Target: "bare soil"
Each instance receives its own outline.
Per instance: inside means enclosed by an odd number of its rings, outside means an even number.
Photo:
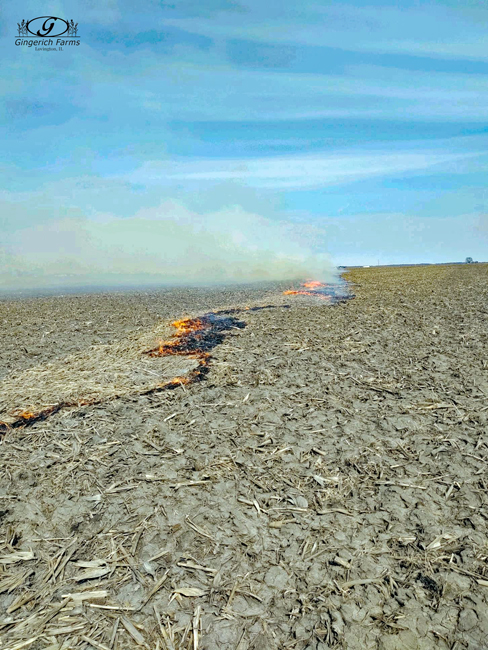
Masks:
[[[282,296],[280,287],[50,297],[0,301],[1,342],[0,379],[75,355],[90,355],[91,346],[123,346],[171,319],[225,307],[276,306],[238,314],[247,327],[232,329],[212,354],[210,370],[204,381],[142,396],[137,391],[91,406],[62,410],[44,421],[7,431],[0,446],[0,647],[4,649],[133,648],[205,650],[258,650],[277,649],[480,650],[488,648],[488,264],[457,266],[355,269],[346,274],[356,298],[333,306],[308,296]]]

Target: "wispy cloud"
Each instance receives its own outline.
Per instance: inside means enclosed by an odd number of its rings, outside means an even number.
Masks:
[[[473,58],[487,60],[485,25],[488,21],[488,10],[479,4],[470,7],[465,4],[452,3],[451,7],[428,3],[418,6],[387,5],[383,3],[371,3],[368,7],[358,3],[335,3],[328,6],[310,2],[301,4],[299,13],[292,4],[287,7],[281,3],[261,3],[254,0],[243,3],[247,10],[245,18],[232,12],[222,13],[211,18],[195,17],[164,18],[164,24],[218,39],[234,37],[246,38],[264,42],[326,46],[361,51],[408,53],[415,55],[427,54],[445,57]]]
[[[445,153],[426,150],[418,152],[398,148],[394,152],[385,150],[341,152],[254,159],[200,160],[193,162],[147,162],[139,169],[129,174],[125,178],[133,183],[143,182],[149,185],[156,183],[162,185],[180,180],[192,182],[217,182],[238,180],[249,186],[289,189],[310,189],[355,182],[361,180],[378,176],[392,176],[409,172],[418,172],[438,166],[457,171],[452,166],[480,154],[476,153]]]
[[[349,67],[340,74],[295,73],[240,69],[222,62],[218,66],[169,60],[156,66],[156,59],[149,61],[144,75],[130,74],[118,86],[127,103],[126,110],[136,106],[148,113],[169,119],[218,120],[227,121],[277,119],[336,118],[373,117],[379,119],[391,119],[401,114],[413,119],[449,120],[469,117],[472,121],[488,119],[488,81],[484,75],[437,74],[407,71],[392,68],[358,65]],[[107,110],[112,98],[110,87],[102,74],[92,86],[90,96],[79,96],[77,100],[88,114],[92,101],[100,111]]]

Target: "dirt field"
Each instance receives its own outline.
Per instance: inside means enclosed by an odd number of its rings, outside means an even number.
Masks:
[[[356,269],[346,275],[357,298],[332,307],[307,296],[282,296],[278,287],[207,292],[174,291],[0,301],[1,342],[0,375],[5,389],[11,376],[71,357],[83,358],[156,335],[159,322],[230,306],[277,305],[273,308],[239,313],[246,327],[230,329],[224,342],[214,349],[206,381],[143,395],[136,392],[92,406],[63,410],[36,425],[8,430],[0,447],[0,646],[1,650],[91,648],[185,650],[322,650],[329,648],[396,650],[488,649],[488,264],[454,266]]]

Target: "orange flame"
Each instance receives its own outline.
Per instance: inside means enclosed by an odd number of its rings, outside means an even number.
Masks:
[[[205,328],[205,324],[201,319],[183,319],[175,321],[171,324],[176,328],[176,333],[171,341],[161,341],[158,349],[150,352],[152,356],[174,355],[187,356],[190,358],[196,358],[203,359],[209,357],[206,353],[199,351],[192,352],[187,350],[183,350],[178,348],[181,342],[181,338],[193,332],[197,332]]]
[[[331,296],[320,293],[316,290],[327,287],[328,285],[319,281],[309,280],[301,284],[302,289],[296,290],[288,290],[283,292],[284,295],[304,295],[317,297],[323,300],[329,301],[331,300]]]
[[[174,378],[167,383],[170,385],[174,385],[176,386],[181,385],[185,385],[189,383],[190,383],[190,379],[187,377],[180,376]]]
[[[30,411],[25,410],[20,412],[16,414],[18,418],[25,420],[29,420],[34,418],[38,416],[34,413]]]
[[[171,324],[177,329],[176,335],[186,334],[203,328],[203,323],[200,319],[196,319],[184,319],[175,321]]]
[[[191,338],[193,342],[200,340],[203,335],[203,331],[211,327],[209,321],[198,318],[192,319],[187,318],[175,321],[171,324],[176,328],[176,332],[173,336],[171,340],[161,341],[158,348],[146,352],[151,356],[162,356],[171,355],[184,356],[191,359],[197,359],[200,370],[196,369],[188,376],[177,376],[165,384],[165,386],[172,387],[191,383],[202,371],[209,363],[211,357],[210,353],[197,348],[193,349],[182,344],[187,336],[192,334]]]
[[[302,286],[307,288],[312,289],[322,288],[327,286],[326,284],[319,281],[314,281],[310,280],[302,284]]]

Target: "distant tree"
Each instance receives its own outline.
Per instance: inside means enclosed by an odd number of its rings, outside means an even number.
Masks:
[[[468,264],[469,264],[473,263],[473,259],[472,257],[468,257],[465,259],[465,263]]]

